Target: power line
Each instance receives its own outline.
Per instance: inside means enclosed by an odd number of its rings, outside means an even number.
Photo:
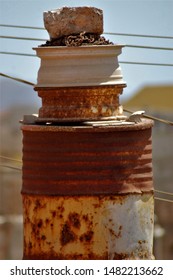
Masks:
[[[124,64],[140,65],[154,66],[173,67],[173,64],[157,63],[153,63],[141,62],[125,61],[119,61],[120,65],[121,63]],[[0,54],[11,55],[25,56],[38,57],[34,54],[21,53],[11,52],[7,52],[4,51],[0,52]]]
[[[163,39],[173,39],[173,36],[167,36],[151,35],[136,34],[122,33],[116,33],[108,32],[104,32],[104,34],[111,35],[125,36],[140,37],[152,38]]]
[[[172,51],[173,49],[173,48],[163,47],[159,47],[149,46],[135,45],[127,45],[129,44],[125,45],[125,47],[136,48],[152,49],[157,50],[167,50]]]
[[[159,201],[169,202],[173,203],[173,200],[163,199],[165,198],[154,197],[155,200],[161,200]]]
[[[13,55],[21,56],[25,56],[38,57],[34,54],[20,53],[12,52],[6,52],[2,51],[1,53],[0,51],[0,54]]]
[[[167,195],[172,196],[173,196],[173,193],[162,191],[158,190],[154,190],[154,192],[155,192]]]
[[[165,47],[157,47],[153,46],[137,45],[132,45],[128,44],[126,45],[125,46],[125,47],[136,48],[150,49],[159,50],[173,51],[173,48]],[[35,38],[25,37],[9,36],[2,35],[1,37],[0,35],[0,38],[5,39],[11,39],[24,40],[39,41],[44,41],[44,42],[48,40],[46,39]]]
[[[0,158],[3,159],[11,161],[19,162],[22,163],[22,161],[20,160],[16,160],[18,159],[10,158],[5,156],[1,156],[0,154]]]
[[[173,122],[168,120],[165,120],[155,117],[145,114],[143,114],[143,116],[149,119],[150,119],[162,122],[163,123],[170,125],[173,125]],[[126,112],[131,113],[131,114],[135,112],[132,112],[134,111],[128,110],[124,108],[123,110]]]
[[[0,77],[1,76],[12,79],[13,80],[23,83],[33,86],[34,86],[34,84],[25,80],[13,77],[2,73],[0,73]]]
[[[135,62],[123,61],[119,61],[119,63],[126,64],[142,65],[149,66],[163,66],[172,67],[173,65],[173,64],[158,63],[154,63],[140,62]]]
[[[105,32],[102,34],[113,35],[124,36],[141,37],[152,38],[169,39],[173,39],[173,36],[168,36],[152,35],[138,34],[122,33],[106,32]],[[30,29],[43,30],[45,31],[45,28],[43,27],[26,26],[17,25],[1,24],[0,25],[1,27],[16,28]]]
[[[9,36],[0,36],[0,38],[7,39],[11,39],[24,40],[39,41],[44,41],[44,43],[47,39],[33,38],[27,37],[23,37]]]
[[[2,167],[8,168],[20,171],[23,169],[20,168],[7,165],[0,164],[1,168]]]
[[[41,27],[26,26],[15,25],[1,24],[0,25],[2,27],[16,28],[29,29],[34,29],[41,30],[45,30],[45,28]]]

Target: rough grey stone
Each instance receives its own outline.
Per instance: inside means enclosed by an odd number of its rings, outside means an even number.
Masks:
[[[68,35],[74,34],[78,34],[85,31],[87,33],[103,34],[103,11],[100,9],[93,7],[62,7],[62,8],[50,11],[47,11],[43,13],[44,23],[45,27],[48,32],[51,39],[57,38]]]

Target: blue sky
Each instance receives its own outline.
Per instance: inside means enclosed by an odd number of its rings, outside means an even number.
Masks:
[[[104,32],[139,34],[166,36],[173,36],[173,0],[169,1],[165,0],[140,0],[136,1],[130,0],[80,0],[76,1],[70,0],[63,1],[63,0],[56,1],[52,0],[29,0],[25,1],[21,0],[0,0],[0,23],[5,24],[31,26],[43,27],[43,11],[50,10],[64,6],[94,6],[103,9],[104,17]],[[173,84],[173,67],[132,65],[122,63],[121,66],[124,79],[127,83],[127,87],[124,91],[124,97],[129,97],[140,88],[146,85],[165,84]],[[36,83],[37,73],[40,63],[39,59],[34,57],[17,56],[9,55],[0,55],[1,68],[1,72]],[[130,61],[173,64],[173,51],[131,48],[125,47],[122,54],[119,58],[119,61]],[[133,37],[114,35],[103,35],[115,43],[119,43],[135,45],[144,45],[148,46],[173,48],[173,39],[160,39]],[[34,54],[32,48],[38,46],[42,42],[34,41],[15,40],[7,39],[1,39],[1,51],[29,53]],[[1,27],[1,35],[18,36],[37,38],[49,38],[47,31],[10,28]]]

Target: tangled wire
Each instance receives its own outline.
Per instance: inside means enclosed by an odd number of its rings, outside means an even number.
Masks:
[[[41,47],[54,46],[66,46],[71,47],[85,45],[113,45],[113,43],[108,40],[107,41],[104,37],[97,34],[91,33],[81,32],[83,33],[70,35],[66,36],[63,36],[59,38],[55,39],[51,39],[50,41],[46,41],[46,43],[41,45]]]

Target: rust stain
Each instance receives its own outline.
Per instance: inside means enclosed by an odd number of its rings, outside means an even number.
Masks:
[[[23,126],[23,183],[22,190],[25,220],[24,221],[25,232],[24,249],[24,259],[108,259],[108,248],[106,251],[107,242],[100,246],[105,250],[96,253],[93,249],[94,244],[103,237],[101,232],[95,232],[95,228],[100,229],[99,219],[94,219],[99,216],[101,207],[109,202],[114,208],[114,204],[123,205],[127,197],[132,193],[136,195],[147,193],[152,196],[153,194],[151,133],[152,122],[145,121],[140,124],[130,127],[95,128],[47,126]],[[116,241],[122,237],[122,226],[119,226],[115,232],[112,228],[113,219],[108,219],[107,229]],[[146,259],[150,258],[149,254],[145,248],[145,240],[140,239],[137,243],[139,251],[137,254],[140,259]],[[117,260],[122,259],[135,259],[137,255],[114,252],[113,259]],[[92,203],[88,202],[88,205],[85,210],[85,202],[89,200],[92,199]],[[76,245],[80,247],[79,252],[75,251]],[[80,211],[75,205],[81,206]],[[75,206],[72,207],[72,200]],[[67,200],[70,204],[67,206]]]
[[[79,214],[74,212],[75,213],[70,213],[68,217],[69,223],[74,227],[79,229],[81,225],[80,221],[80,217]]]
[[[23,180],[22,193],[53,195],[100,195],[109,194],[110,196],[116,194],[134,192],[140,193],[153,190],[152,169],[151,127],[153,122],[147,121],[138,126],[138,131],[135,125],[122,131],[115,127],[107,130],[97,129],[96,130],[79,128],[71,133],[71,130],[66,132],[66,127],[59,131],[59,127],[53,126],[51,131],[49,126],[30,126],[30,130],[25,130],[26,125],[23,128]],[[39,202],[35,206],[35,211],[46,206]],[[34,131],[35,127],[39,127],[39,131]]]
[[[74,242],[77,238],[76,234],[72,231],[68,223],[65,223],[62,228],[60,239],[60,241],[63,246],[70,242]]]
[[[44,235],[42,235],[41,238],[41,240],[44,240],[42,241],[46,240],[46,236]]]
[[[91,242],[92,238],[93,238],[94,232],[91,230],[81,235],[79,239],[81,242]]]
[[[124,260],[128,259],[128,255],[123,253],[114,253],[113,261],[114,260]]]
[[[137,240],[136,252],[129,254],[115,252],[109,256],[108,244],[108,240],[103,238],[103,244],[101,240],[103,231],[100,212],[103,213],[101,209],[107,209],[108,203],[113,206],[115,202],[119,205],[129,197],[129,194],[125,195],[114,195],[108,196],[101,195],[97,197],[93,196],[66,196],[62,197],[58,196],[33,196],[23,195],[23,200],[30,208],[25,212],[24,223],[24,259],[85,259],[123,259],[151,259],[150,252],[146,250],[148,247],[146,239]],[[122,238],[122,225],[116,226],[114,219],[109,216],[108,215],[107,224],[104,225],[105,231],[110,233],[112,239],[117,239]],[[47,200],[47,204],[45,209],[40,208],[35,213],[35,205],[44,205]],[[95,242],[101,242],[98,249],[98,245],[94,250]],[[61,212],[62,218],[58,217]],[[151,197],[148,193],[146,197]],[[94,207],[96,203],[97,208]]]
[[[37,227],[40,228],[43,226],[43,220],[42,222],[41,218],[37,224]]]
[[[35,87],[35,90],[38,91],[38,95],[42,100],[42,106],[39,111],[39,118],[54,118],[62,120],[64,119],[73,120],[78,120],[97,119],[103,117],[107,117],[117,115],[119,114],[119,96],[122,92],[124,87],[127,85],[122,84],[120,85],[93,86],[87,87],[63,87],[59,88],[55,87],[54,88],[44,87]]]
[[[55,218],[56,216],[56,211],[52,211],[51,210],[52,218]]]

